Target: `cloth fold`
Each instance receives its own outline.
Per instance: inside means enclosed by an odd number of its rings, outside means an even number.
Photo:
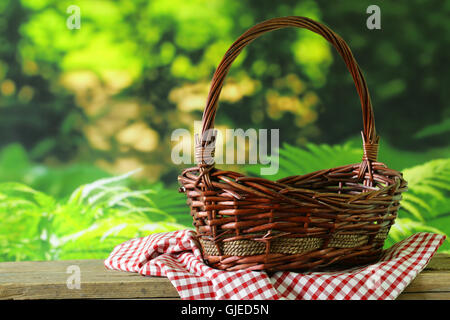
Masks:
[[[265,272],[249,271],[236,271],[230,272],[213,269],[203,262],[199,245],[192,230],[180,230],[172,232],[152,234],[146,237],[132,239],[117,246],[105,261],[105,268],[138,273],[145,276],[164,276],[168,278],[184,300],[212,299],[217,300],[273,300],[281,299],[296,300],[305,299],[310,300],[395,299],[425,267],[444,240],[446,236],[430,233],[417,233],[385,250],[380,261],[372,265],[336,272],[310,272],[304,273],[286,272],[277,272],[270,277]]]

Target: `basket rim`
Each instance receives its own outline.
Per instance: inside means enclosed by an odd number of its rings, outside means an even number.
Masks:
[[[373,176],[373,180],[383,182],[385,186],[367,186],[363,184],[364,179],[359,182],[360,187],[365,191],[358,195],[341,193],[335,193],[330,191],[326,192],[315,189],[306,188],[302,188],[287,184],[283,181],[290,179],[302,178],[326,173],[332,170],[337,170],[349,168],[353,168],[355,181],[357,180],[360,163],[356,163],[337,167],[313,171],[309,173],[289,176],[276,180],[272,180],[262,177],[250,176],[231,170],[222,170],[216,167],[212,167],[209,173],[210,177],[220,177],[225,174],[234,176],[234,182],[238,184],[243,181],[252,181],[263,184],[268,187],[272,186],[275,187],[286,186],[281,193],[298,192],[313,194],[317,197],[328,195],[338,195],[343,198],[355,198],[363,195],[364,197],[371,196],[376,193],[382,194],[394,187],[399,187],[403,182],[406,183],[401,172],[387,167],[383,162],[372,162]],[[178,177],[178,181],[183,185],[187,173],[198,172],[200,173],[201,169],[197,166],[195,166],[184,170]],[[389,173],[393,176],[393,179],[377,179],[376,172],[382,170]],[[227,176],[227,180],[231,177]],[[199,185],[203,182],[199,181]]]

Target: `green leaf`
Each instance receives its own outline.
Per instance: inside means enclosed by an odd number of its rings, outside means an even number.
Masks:
[[[401,205],[411,214],[421,220],[427,221],[432,219],[436,216],[450,212],[450,199],[449,195],[450,175],[450,159],[437,159],[425,163],[421,165],[403,170],[403,174],[408,183],[408,191],[404,195]]]
[[[309,144],[304,148],[299,148],[285,143],[279,150],[279,159],[271,159],[279,164],[279,170],[275,175],[265,177],[275,180],[289,176],[309,173],[320,170],[355,163],[361,160],[362,153],[361,149],[353,146],[349,143],[342,145],[335,145],[331,146],[326,144],[317,145]],[[253,175],[259,176],[261,165],[254,165],[250,166],[246,166],[244,170]]]
[[[446,133],[450,131],[450,118],[446,118],[440,123],[431,125],[424,128],[417,132],[414,137],[417,138],[423,138],[427,137],[441,134]]]
[[[415,233],[420,232],[430,232],[440,234],[445,234],[445,232],[439,229],[429,225],[406,218],[400,218],[399,216],[396,220],[389,233],[389,236],[385,243],[385,249],[391,246],[397,242],[401,241]]]

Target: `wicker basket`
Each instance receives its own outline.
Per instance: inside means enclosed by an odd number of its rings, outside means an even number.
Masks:
[[[178,179],[182,186],[180,190],[186,193],[205,262],[214,268],[231,271],[244,269],[272,271],[285,270],[305,270],[346,267],[371,263],[379,259],[385,239],[397,215],[401,193],[405,191],[407,184],[400,173],[377,161],[378,143],[370,97],[363,75],[349,48],[342,38],[325,26],[308,18],[300,17],[283,17],[265,21],[252,27],[232,44],[214,74],[202,120],[203,124],[201,137],[196,136],[196,156],[197,166],[184,170]],[[308,29],[322,36],[334,46],[346,64],[353,78],[361,101],[363,117],[363,154],[361,163],[323,170],[304,175],[293,176],[274,181],[244,175],[234,172],[217,169],[214,165],[215,133],[213,129],[218,100],[226,75],[232,63],[245,46],[264,33],[284,27],[298,27]]]

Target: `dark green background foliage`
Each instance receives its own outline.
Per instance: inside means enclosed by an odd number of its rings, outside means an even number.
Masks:
[[[306,0],[275,2],[271,1],[183,0],[107,1],[5,0],[0,2],[0,202],[0,260],[22,260],[104,258],[116,244],[136,236],[189,227],[191,222],[184,196],[177,193],[176,176],[185,165],[174,165],[171,160],[171,135],[174,129],[185,128],[193,133],[195,120],[200,120],[212,74],[226,50],[238,36],[255,23],[277,16],[302,15],[324,22],[347,41],[366,77],[373,102],[378,133],[381,137],[379,159],[392,168],[403,171],[410,187],[387,245],[422,230],[450,234],[449,185],[450,175],[448,134],[450,130],[448,54],[450,47],[450,3],[443,1],[344,1]],[[361,161],[360,131],[362,124],[359,102],[352,80],[340,58],[323,38],[304,30],[285,29],[267,34],[247,47],[233,65],[223,90],[216,123],[219,128],[280,128],[280,171],[270,179]],[[373,3],[381,7],[381,31],[366,28],[367,7]],[[69,30],[66,25],[69,5],[78,5],[81,10],[81,29]],[[259,175],[259,166],[230,166],[235,170]],[[449,251],[450,246],[447,242],[440,250]]]

